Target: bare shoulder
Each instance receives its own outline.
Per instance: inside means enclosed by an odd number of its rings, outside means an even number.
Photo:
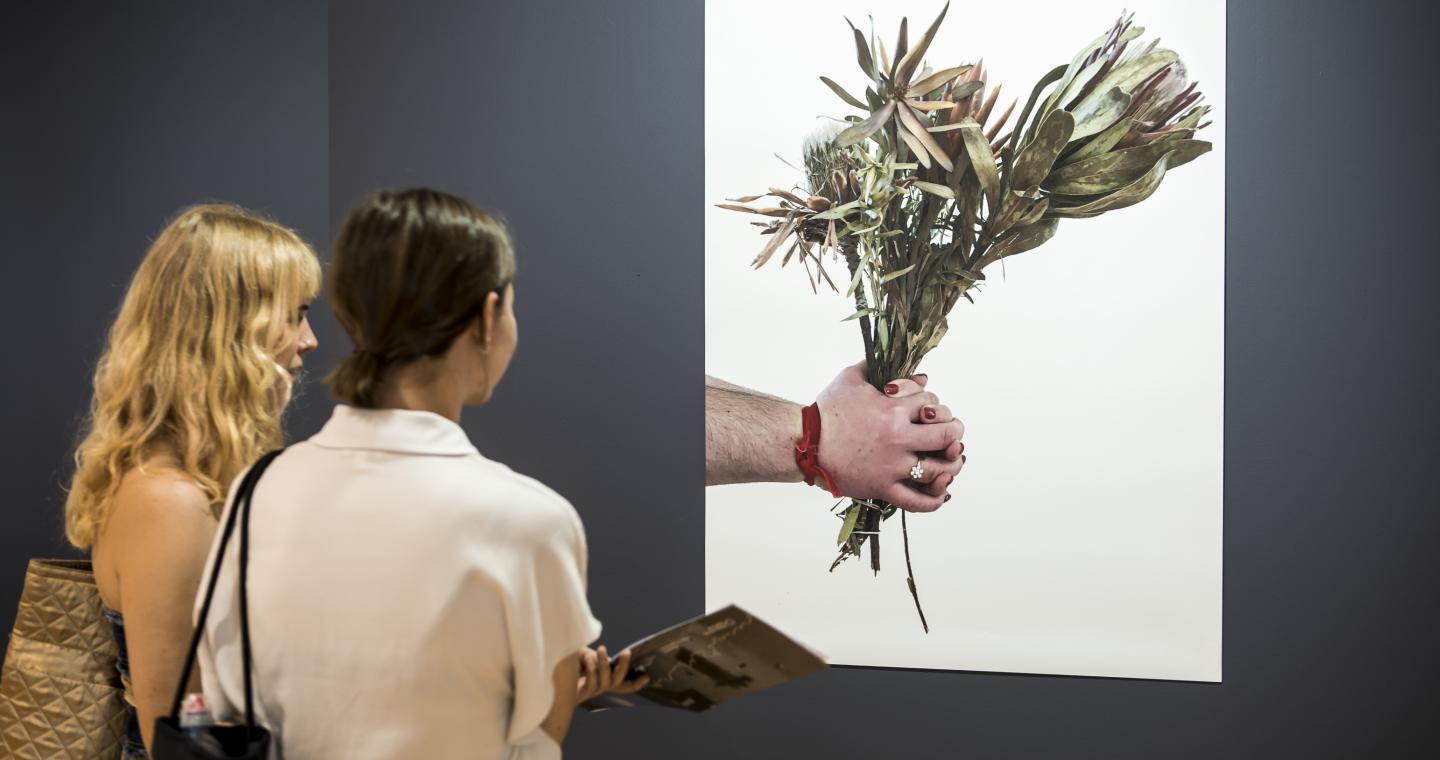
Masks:
[[[213,530],[215,523],[209,498],[191,476],[181,470],[167,464],[128,471],[123,477],[114,498],[105,534],[141,532],[149,534],[178,532],[188,534],[198,530],[208,533]]]
[[[207,495],[185,471],[170,465],[147,465],[144,469],[135,468],[123,475],[104,525],[92,550],[97,580],[105,604],[128,613],[150,608],[151,597],[164,598],[167,594],[183,600],[187,591],[192,597],[216,524]]]

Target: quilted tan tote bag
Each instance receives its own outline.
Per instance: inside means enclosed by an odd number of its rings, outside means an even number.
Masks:
[[[121,754],[128,715],[117,668],[118,648],[102,608],[90,562],[70,560],[30,560],[11,638],[0,674],[0,757],[30,760],[116,760]]]

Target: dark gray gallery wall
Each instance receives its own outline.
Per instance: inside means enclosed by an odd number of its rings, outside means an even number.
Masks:
[[[5,335],[3,500],[0,504],[0,623],[8,634],[27,557],[64,555],[61,485],[69,482],[71,452],[89,397],[91,372],[128,281],[154,235],[179,208],[200,201],[225,200],[266,212],[322,247],[326,237],[326,4],[314,1],[117,3],[37,0],[6,4],[0,14],[0,281],[0,321]],[[323,394],[311,394],[296,407],[295,429],[306,429],[314,410],[325,411]]]
[[[1288,758],[1420,756],[1429,748],[1437,616],[1434,576],[1436,413],[1436,251],[1425,221],[1437,197],[1430,178],[1435,103],[1412,80],[1425,69],[1427,23],[1403,8],[1303,2],[1233,2],[1229,7],[1227,421],[1224,684],[839,669],[698,716],[645,709],[577,716],[569,751],[578,758]],[[521,350],[493,405],[465,419],[480,448],[555,486],[581,510],[591,539],[592,600],[614,644],[703,607],[702,212],[702,131],[703,4],[698,1],[333,3],[331,17],[331,219],[372,186],[424,183],[452,189],[505,212],[519,238]],[[773,79],[797,49],[755,54],[756,86],[820,86]]]
[[[519,246],[520,352],[493,405],[468,413],[465,424],[483,451],[551,484],[580,509],[590,538],[592,602],[616,644],[703,607],[702,205],[703,9],[700,1],[512,2],[333,2],[328,21],[314,5],[248,4],[245,10],[85,11],[37,5],[0,25],[0,220],[5,224],[3,321],[12,360],[4,381],[6,499],[0,511],[0,625],[7,627],[24,557],[57,549],[58,482],[103,326],[146,239],[175,207],[207,195],[267,208],[320,243],[360,194],[376,186],[438,185],[503,212]],[[1432,131],[1440,109],[1425,88],[1431,21],[1408,5],[1286,1],[1229,5],[1225,606],[1223,685],[842,668],[696,716],[649,709],[578,715],[566,756],[581,758],[1425,758],[1432,754],[1440,611],[1435,572],[1438,342]],[[305,436],[324,412],[323,390],[312,386],[292,429]],[[332,324],[320,323],[321,368],[345,349]],[[783,70],[786,53],[752,62],[757,73]],[[229,82],[225,98],[195,80]]]

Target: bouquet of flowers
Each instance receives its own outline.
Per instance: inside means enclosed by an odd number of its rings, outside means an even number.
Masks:
[[[755,223],[768,238],[751,265],[760,268],[783,250],[781,267],[798,258],[816,292],[821,282],[840,292],[824,263],[844,261],[848,274],[845,296],[853,299],[868,363],[868,378],[878,389],[890,378],[910,375],[947,333],[947,315],[961,297],[972,303],[991,265],[1049,242],[1062,219],[1087,219],[1137,204],[1155,192],[1167,172],[1208,152],[1212,144],[1194,138],[1208,112],[1176,51],[1133,43],[1144,31],[1126,15],[1035,84],[1016,121],[1007,123],[1019,99],[991,120],[1001,87],[987,91],[983,61],[934,70],[921,64],[948,10],[948,4],[912,46],[902,19],[892,55],[872,32],[868,37],[851,24],[859,67],[869,81],[859,98],[828,77],[819,77],[843,102],[862,111],[809,138],[803,147],[805,187],[735,198],[719,207],[768,218]],[[879,526],[897,510],[883,501],[849,500],[838,539],[840,553],[831,569],[869,543],[872,570],[879,572]],[[911,570],[907,582],[925,624]],[[908,567],[908,531],[901,511]]]

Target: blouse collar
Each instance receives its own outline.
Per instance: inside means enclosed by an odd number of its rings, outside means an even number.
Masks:
[[[341,404],[335,407],[329,420],[309,442],[325,448],[360,449],[439,456],[459,456],[479,453],[460,426],[447,418],[433,412],[401,409],[367,409]]]

